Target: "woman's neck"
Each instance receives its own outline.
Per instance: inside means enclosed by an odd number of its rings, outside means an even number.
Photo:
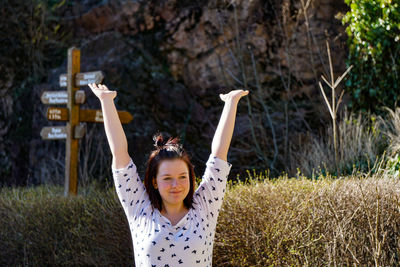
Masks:
[[[161,213],[164,216],[169,219],[172,225],[175,225],[187,214],[188,210],[184,204],[183,203],[180,205],[165,205],[163,202]]]
[[[170,205],[163,203],[162,206],[162,210],[161,212],[164,216],[166,214],[169,215],[176,215],[181,213],[184,212],[188,211],[188,210],[185,206],[183,202],[181,204],[177,205]]]

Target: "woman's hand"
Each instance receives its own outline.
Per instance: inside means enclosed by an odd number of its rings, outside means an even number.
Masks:
[[[110,98],[111,100],[115,98],[118,92],[109,90],[106,86],[101,84],[97,85],[94,83],[90,84],[88,84],[92,91],[100,100],[104,100],[105,99]]]
[[[225,94],[221,94],[219,95],[222,101],[226,102],[230,101],[234,101],[237,103],[240,99],[240,98],[249,94],[249,92],[247,89],[246,91],[239,89],[241,90],[235,90],[228,92],[230,93]]]

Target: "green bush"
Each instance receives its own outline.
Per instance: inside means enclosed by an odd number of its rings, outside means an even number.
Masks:
[[[346,4],[350,6],[350,10],[344,17],[342,22],[349,25],[346,30],[349,37],[349,57],[346,64],[355,66],[346,80],[347,91],[351,93],[352,99],[351,106],[358,109],[375,111],[378,107],[387,106],[393,108],[400,97],[399,71],[400,59],[400,0],[345,0]]]

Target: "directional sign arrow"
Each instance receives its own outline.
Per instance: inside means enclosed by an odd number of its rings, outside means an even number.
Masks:
[[[90,122],[103,123],[103,115],[101,110],[83,109],[81,109],[79,113],[79,120],[83,122]],[[133,118],[131,114],[129,112],[125,111],[118,111],[118,115],[122,124],[126,124],[130,122]]]
[[[103,123],[103,115],[101,110],[85,109],[80,109],[79,112],[79,121],[82,122],[88,122]],[[50,107],[47,110],[47,119],[53,121],[68,121],[69,117],[68,116],[68,108]],[[129,112],[125,111],[118,111],[118,115],[122,124],[126,124],[130,122],[133,118],[131,114]]]
[[[95,71],[91,72],[77,73],[75,77],[75,86],[83,86],[87,85],[91,83],[97,83],[95,84],[101,83],[104,78],[104,75],[102,71]],[[61,74],[59,78],[59,83],[60,87],[67,87],[67,74]]]
[[[52,127],[43,127],[40,133],[42,139],[49,140],[67,139],[67,134],[65,126],[56,126]]]
[[[41,96],[41,100],[43,104],[67,104],[68,102],[68,92],[66,91],[44,91]],[[75,92],[75,104],[84,104],[86,99],[85,93],[83,90],[79,90]]]
[[[47,119],[51,121],[68,121],[69,117],[68,110],[67,108],[49,107],[47,110],[46,115],[47,113]]]
[[[52,126],[48,127],[43,127],[40,133],[42,139],[47,140],[55,140],[66,139],[67,137],[67,131],[65,126]],[[78,139],[83,138],[86,133],[86,124],[82,123],[78,125],[77,125],[74,130],[74,138]]]

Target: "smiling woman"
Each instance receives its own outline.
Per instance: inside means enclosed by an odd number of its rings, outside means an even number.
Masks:
[[[89,84],[92,90],[101,101],[105,130],[113,157],[112,170],[117,193],[126,215],[129,223],[135,255],[135,266],[212,266],[212,257],[214,238],[218,215],[223,201],[228,176],[231,166],[226,160],[233,132],[238,102],[242,96],[248,95],[248,91],[236,90],[224,95],[220,95],[221,100],[225,102],[222,114],[212,142],[211,154],[206,164],[206,169],[199,186],[195,191],[195,179],[193,167],[187,154],[179,143],[177,138],[165,140],[162,135],[156,135],[154,139],[156,148],[150,155],[147,165],[144,185],[138,175],[136,167],[128,153],[127,141],[113,101],[116,95],[116,91],[111,91],[104,85]]]
[[[165,143],[163,136],[160,134],[154,137],[156,150],[151,153],[148,161],[144,184],[149,196],[152,206],[160,210],[162,214],[172,221],[175,221],[184,214],[192,207],[193,195],[195,187],[195,178],[194,169],[187,154],[178,142],[178,138],[170,139]]]

